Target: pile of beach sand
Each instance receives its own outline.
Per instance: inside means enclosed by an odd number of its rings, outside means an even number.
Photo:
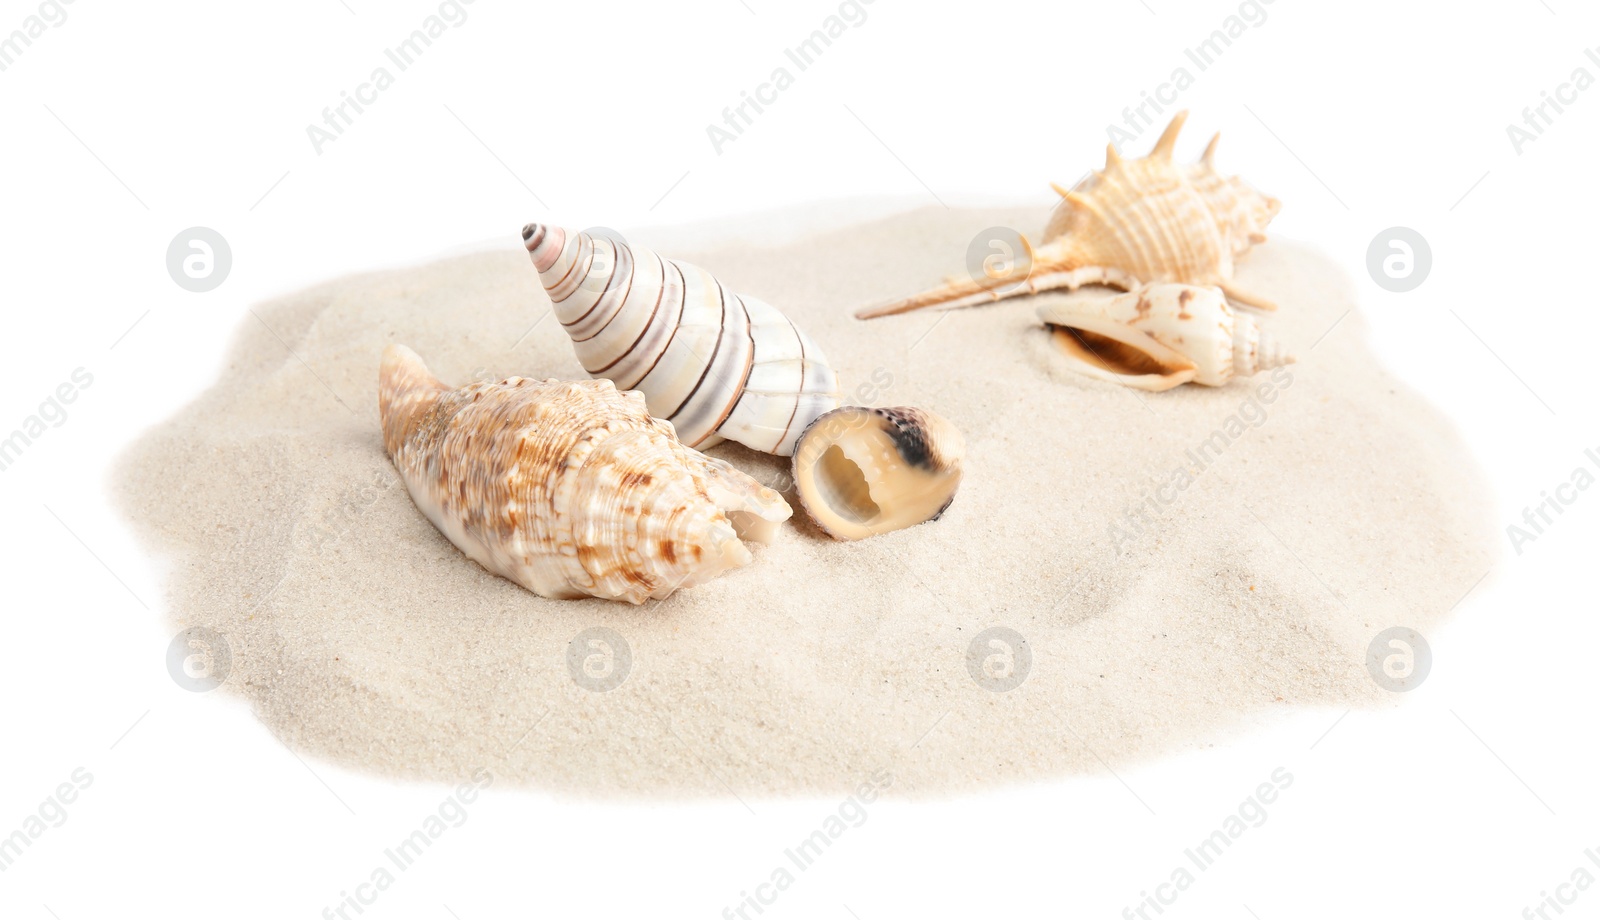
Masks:
[[[226,691],[242,694],[276,735],[301,753],[384,774],[455,781],[481,766],[510,781],[577,794],[752,795],[850,790],[878,770],[892,774],[895,794],[930,795],[1104,768],[1211,742],[1279,707],[1369,705],[1389,697],[1367,671],[1368,643],[1388,626],[1430,629],[1489,568],[1492,543],[1480,476],[1448,422],[1376,363],[1342,271],[1307,249],[1275,240],[1243,260],[1239,283],[1283,305],[1262,321],[1300,363],[1225,387],[1141,393],[1072,374],[1034,316],[1044,297],[1105,296],[1101,290],[1011,300],[993,306],[857,322],[854,308],[922,289],[959,270],[975,232],[997,225],[1034,229],[1038,212],[927,209],[819,234],[782,246],[677,250],[666,234],[636,241],[713,271],[731,288],[780,306],[827,351],[852,404],[924,406],[956,422],[969,443],[964,485],[942,520],[863,542],[834,543],[797,515],[751,565],[656,604],[545,600],[485,571],[458,552],[415,509],[380,445],[376,397],[379,354],[392,341],[413,347],[446,383],[513,375],[585,378],[514,231],[501,249],[332,282],[262,306],[240,331],[221,381],[133,447],[117,483],[124,507],[153,548],[173,562],[166,600],[176,624],[213,629],[232,652]],[[611,629],[626,648],[601,647],[582,686],[569,669],[569,642],[595,626]],[[788,462],[728,444],[710,450],[770,485],[785,486]],[[609,674],[625,675],[612,690],[590,689]]]

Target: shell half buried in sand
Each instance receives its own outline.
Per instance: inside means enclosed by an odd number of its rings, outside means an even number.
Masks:
[[[837,540],[856,540],[937,519],[951,503],[961,480],[964,441],[958,429],[945,418],[913,407],[879,408],[841,407],[818,418],[801,434],[792,463],[796,488],[803,508],[816,524]]]
[[[939,287],[857,313],[862,320],[936,306],[957,307],[988,303],[1009,297],[1098,283],[1126,289],[1153,282],[1179,282],[1220,287],[1236,303],[1267,310],[1277,309],[1273,303],[1234,285],[1235,261],[1265,239],[1265,229],[1281,207],[1279,201],[1256,190],[1238,177],[1224,177],[1213,165],[1218,139],[1215,135],[1198,162],[1181,166],[1172,160],[1178,136],[1188,112],[1178,112],[1145,158],[1124,160],[1113,145],[1107,147],[1104,168],[1089,175],[1071,190],[1054,187],[1063,198],[1044,230],[1041,243],[1027,247],[1027,256],[1013,270],[980,278],[956,278]]]
[[[780,311],[760,300],[731,292],[707,271],[690,264],[664,258],[648,249],[580,231],[531,223],[522,230],[524,243],[562,326],[572,340],[578,359],[591,376],[609,378],[621,389],[642,391],[652,415],[672,423],[683,443],[702,450],[728,438],[758,451],[789,456],[801,431],[818,416],[840,405],[837,375],[818,346]]]
[[[1153,284],[1116,296],[1077,299],[1039,307],[1037,313],[1052,332],[1052,338],[1076,371],[1095,378],[1146,390],[1163,391],[1187,382],[1220,387],[1234,379],[1295,362],[1277,342],[1263,332],[1255,318],[1231,309],[1220,289],[1179,284]]]
[[[639,604],[706,581],[753,558],[740,538],[769,542],[791,510],[781,496],[725,463],[682,445],[669,424],[651,417],[640,393],[619,391],[609,380],[566,382],[515,377],[450,389],[435,378],[412,350],[392,344],[383,353],[379,397],[384,445],[418,509],[459,549],[487,569],[547,598],[594,596]]]

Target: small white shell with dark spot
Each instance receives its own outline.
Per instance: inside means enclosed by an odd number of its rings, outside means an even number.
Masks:
[[[951,503],[961,480],[965,443],[958,429],[946,419],[925,410],[906,407],[883,408],[843,407],[822,415],[802,433],[791,465],[801,505],[820,528],[838,540],[853,540],[884,533],[937,519]]]

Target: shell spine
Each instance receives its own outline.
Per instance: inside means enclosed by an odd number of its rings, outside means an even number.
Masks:
[[[1098,283],[1130,290],[1144,283],[1173,282],[1219,287],[1235,302],[1267,310],[1277,309],[1273,303],[1233,285],[1235,260],[1266,238],[1263,231],[1281,207],[1280,202],[1253,189],[1239,177],[1222,177],[1212,165],[1218,138],[1213,139],[1199,162],[1184,167],[1173,163],[1174,147],[1188,112],[1177,113],[1146,158],[1124,159],[1108,144],[1104,169],[1092,173],[1071,190],[1054,187],[1063,199],[1050,218],[1039,245],[1028,244],[1029,259],[1021,271],[998,278],[956,278],[939,287],[857,313],[863,320],[936,306],[955,307],[983,304],[1013,296]]]

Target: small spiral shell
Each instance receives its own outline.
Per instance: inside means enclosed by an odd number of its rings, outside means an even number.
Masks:
[[[451,389],[437,381],[414,352],[393,344],[384,353],[380,375],[379,405],[384,444],[416,506],[452,543],[486,569],[550,599],[589,596],[641,603],[702,582],[752,559],[741,538],[767,542],[792,511],[780,495],[722,461],[680,444],[670,426],[650,416],[638,392],[622,393],[608,380],[566,382],[516,377]]]
[[[703,449],[728,438],[763,452],[789,456],[800,433],[818,416],[840,405],[837,376],[816,344],[777,309],[757,299],[733,293],[702,268],[658,256],[651,250],[579,231],[531,223],[523,229],[524,242],[561,325],[573,341],[578,359],[591,376],[611,379],[619,389],[642,391],[652,415],[671,422],[684,444]]]

